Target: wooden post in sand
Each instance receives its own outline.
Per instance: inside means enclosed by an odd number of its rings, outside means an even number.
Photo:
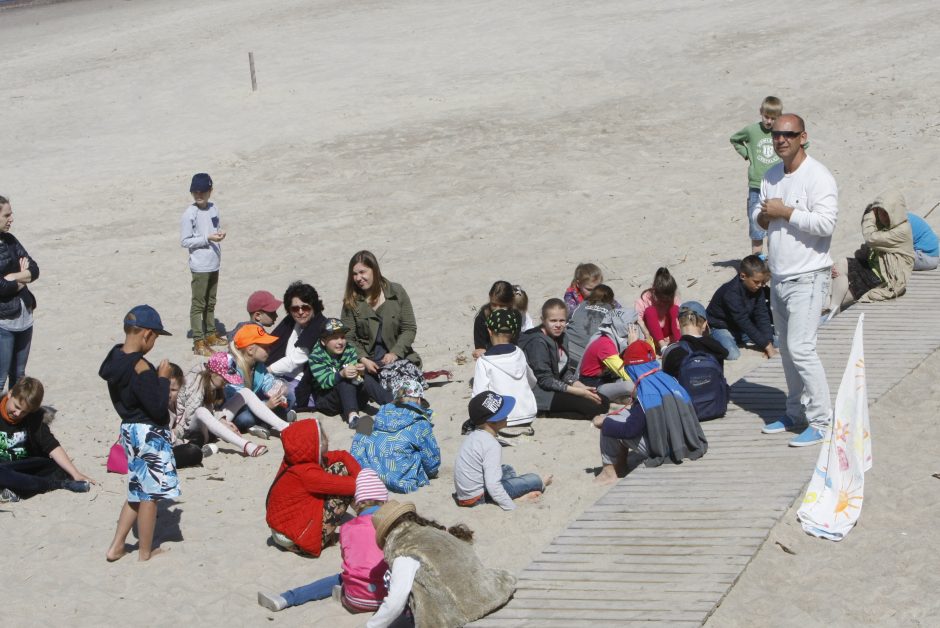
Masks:
[[[253,51],[248,53],[249,62],[250,74],[252,90],[253,92],[257,91],[257,84],[255,67]]]

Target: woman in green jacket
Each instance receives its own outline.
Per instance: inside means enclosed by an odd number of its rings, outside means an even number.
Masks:
[[[381,368],[401,359],[405,359],[417,366],[421,367],[421,358],[412,348],[417,329],[414,313],[408,294],[401,285],[383,279],[376,256],[368,251],[359,251],[350,260],[341,318],[343,322],[349,329],[347,340],[356,351],[360,361],[369,373],[376,375]]]

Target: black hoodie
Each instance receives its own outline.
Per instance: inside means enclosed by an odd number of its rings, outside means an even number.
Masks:
[[[169,379],[159,378],[153,365],[143,357],[143,352],[125,353],[119,343],[113,347],[99,369],[99,376],[107,382],[112,404],[124,423],[145,423],[160,427],[167,427],[169,423],[168,403],[169,397]],[[147,364],[148,369],[140,373],[136,373],[135,366],[141,359]]]

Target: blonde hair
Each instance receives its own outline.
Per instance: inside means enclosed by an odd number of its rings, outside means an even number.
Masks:
[[[782,101],[778,98],[774,96],[767,96],[762,102],[760,110],[763,113],[767,115],[780,116],[783,110]]]
[[[254,363],[249,363],[249,357],[244,353],[245,349],[239,349],[235,344],[233,339],[229,344],[229,351],[242,375],[244,386],[251,390],[253,387],[253,370]]]
[[[594,279],[594,280],[603,281],[603,274],[601,269],[596,264],[590,263],[579,263],[574,271],[573,283],[580,283],[584,281]]]

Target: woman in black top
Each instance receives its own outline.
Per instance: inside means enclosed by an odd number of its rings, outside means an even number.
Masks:
[[[10,202],[7,198],[0,196],[0,390],[8,380],[11,387],[24,376],[31,345],[33,329],[33,313],[37,301],[27,286],[39,277],[39,267],[18,240],[10,232],[13,221],[13,214]]]

